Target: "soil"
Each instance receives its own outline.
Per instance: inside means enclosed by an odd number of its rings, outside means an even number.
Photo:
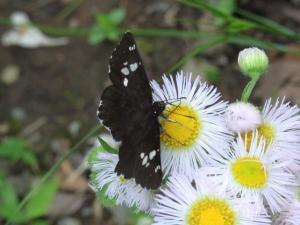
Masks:
[[[109,84],[107,73],[108,60],[115,43],[106,41],[98,45],[92,46],[83,38],[72,38],[69,44],[63,47],[41,48],[31,50],[18,47],[5,47],[0,44],[0,72],[8,65],[16,65],[20,71],[20,78],[14,83],[9,85],[0,83],[0,125],[9,127],[0,132],[0,137],[11,136],[24,136],[24,130],[42,119],[44,123],[26,137],[33,147],[39,157],[40,171],[36,174],[29,171],[31,177],[44,173],[67,148],[75,143],[89,130],[98,123],[96,116],[96,111],[101,93],[104,87]],[[29,1],[11,0],[1,0],[0,5],[0,17],[9,17],[13,11],[25,11],[33,21],[54,26],[67,26],[74,25],[82,27],[89,27],[93,21],[93,15],[100,11],[104,12],[117,8],[123,8],[128,13],[123,27],[162,28],[194,29],[198,26],[188,23],[177,22],[176,18],[182,18],[199,21],[210,16],[205,13],[179,4],[171,0],[162,1],[156,0],[95,0],[83,1],[67,18],[61,19],[60,15],[71,0],[33,0]],[[138,38],[138,42],[144,63],[150,78],[159,78],[172,65],[194,46],[197,41],[188,39],[152,38]],[[222,92],[225,100],[233,101],[239,98],[241,92],[247,81],[238,70],[236,59],[239,51],[242,47],[231,45],[221,45],[196,58],[199,61],[206,61],[215,66],[221,71],[220,81],[216,85]],[[239,6],[245,9],[270,18],[300,33],[299,1],[266,1],[256,0],[254,1],[240,1]],[[285,70],[281,69],[282,76],[291,76],[296,78],[282,80],[288,80],[288,84],[284,84],[284,92],[278,91],[275,95],[287,95],[290,100],[297,102],[300,94],[295,83],[291,83],[293,91],[289,93],[289,82],[294,82],[300,75],[296,67],[290,74],[285,74]],[[91,224],[91,220],[83,216],[84,209],[90,209],[94,199],[93,194],[89,191],[85,191],[85,199],[83,204],[70,215],[82,224]],[[263,79],[257,87],[260,91],[251,99],[260,104],[263,98],[275,94],[265,92],[265,86],[273,82],[268,79]],[[272,61],[276,62],[276,66],[280,68],[280,62],[284,61],[284,66],[289,67],[289,61],[297,66],[298,59],[292,58],[270,51]],[[273,41],[294,45],[292,41],[254,31],[253,35]],[[69,160],[76,169],[86,154],[87,147],[82,149]],[[19,125],[12,123],[16,111],[24,113]],[[70,124],[75,123],[80,125],[79,133],[73,134],[70,130]],[[9,176],[15,176],[25,169],[21,167],[15,171],[7,167]],[[49,218],[55,223],[65,216],[60,214],[58,217]],[[0,26],[0,36],[7,30],[8,26]],[[58,142],[62,148],[53,147]],[[108,218],[105,223],[112,223]],[[28,183],[23,189],[28,189]],[[269,70],[276,74],[276,70]],[[278,89],[282,86],[279,82]]]

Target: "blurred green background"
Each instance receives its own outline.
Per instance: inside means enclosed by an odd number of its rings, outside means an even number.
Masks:
[[[271,1],[249,0],[127,0],[1,0],[0,5],[0,35],[2,36],[13,27],[10,17],[16,11],[26,12],[32,24],[51,37],[67,37],[69,42],[65,45],[54,47],[40,47],[28,49],[21,46],[0,46],[0,224],[5,224],[9,220],[11,224],[52,225],[133,224],[146,225],[152,223],[148,218],[120,207],[116,208],[105,207],[98,201],[88,185],[88,171],[84,162],[86,155],[96,142],[96,136],[103,131],[99,128],[77,145],[81,138],[97,125],[96,111],[103,88],[109,84],[107,73],[108,60],[114,46],[126,30],[130,30],[136,38],[149,78],[158,80],[162,75],[182,70],[202,76],[202,79],[217,86],[222,93],[225,100],[236,101],[248,80],[238,72],[237,59],[238,52],[244,47],[255,46],[265,49],[270,58],[271,64],[267,74],[259,81],[251,100],[259,105],[268,97],[285,97],[295,103],[299,103],[300,67],[299,59],[300,51],[300,0],[275,0]],[[39,189],[26,198],[35,185],[42,182]],[[26,31],[25,27],[14,28],[22,34]],[[75,145],[72,152],[68,150]],[[47,177],[41,180],[48,173]]]

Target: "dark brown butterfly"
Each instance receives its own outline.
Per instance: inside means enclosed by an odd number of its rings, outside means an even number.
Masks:
[[[160,152],[160,130],[158,118],[166,106],[164,102],[153,102],[151,87],[135,42],[133,36],[127,32],[123,36],[121,41],[114,50],[109,62],[109,75],[113,85],[106,88],[103,93],[97,114],[103,125],[108,128],[116,141],[121,141],[121,145],[119,151],[119,161],[115,169],[118,175],[123,175],[126,179],[135,178],[135,181],[143,187],[150,189],[155,189],[160,186],[162,179]]]

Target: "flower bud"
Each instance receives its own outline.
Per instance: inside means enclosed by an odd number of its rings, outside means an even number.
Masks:
[[[258,78],[267,70],[269,61],[267,56],[264,51],[255,47],[250,47],[252,48],[247,48],[241,51],[240,52],[238,58],[238,62],[240,69],[245,75],[250,77],[253,78]]]
[[[237,102],[229,105],[225,112],[225,120],[227,128],[236,133],[241,133],[250,131],[255,129],[260,125],[261,121],[261,115],[259,110],[253,105],[249,103],[241,102]]]

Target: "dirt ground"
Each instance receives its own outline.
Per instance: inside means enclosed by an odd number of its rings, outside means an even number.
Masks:
[[[9,65],[13,65],[19,69],[20,73],[19,79],[12,84],[0,83],[0,137],[23,135],[33,147],[39,157],[39,172],[25,171],[21,164],[12,170],[5,162],[0,161],[13,182],[21,183],[20,194],[27,192],[34,177],[44,173],[67,148],[75,143],[98,122],[96,115],[97,106],[103,88],[108,84],[107,69],[108,60],[115,43],[106,41],[98,45],[90,46],[85,38],[72,38],[69,44],[63,47],[43,48],[30,50],[17,47],[5,47],[0,45],[0,72]],[[61,19],[61,13],[71,0],[32,0],[28,1],[14,0],[0,0],[0,17],[8,17],[13,11],[25,11],[33,21],[54,26],[72,26],[89,27],[93,21],[93,15],[97,12],[104,12],[117,8],[122,8],[126,10],[127,14],[123,27],[194,29],[196,25],[179,22],[176,18],[194,19],[200,22],[211,18],[206,13],[183,6],[171,0],[160,1],[156,0],[86,0],[67,18]],[[299,103],[300,68],[299,59],[271,51],[268,54],[272,63],[268,73],[260,82],[252,99],[259,104],[268,96],[285,96],[294,102]],[[193,46],[196,41],[188,39],[156,38],[138,38],[138,42],[145,65],[150,78],[158,78]],[[232,101],[238,99],[247,79],[240,74],[237,65],[237,56],[241,46],[224,45],[210,50],[206,53],[196,58],[197,62],[206,61],[220,69],[220,80],[216,85],[222,91],[224,99]],[[94,200],[94,195],[90,192],[86,182],[87,173],[81,177],[82,187],[81,191],[73,187],[66,188],[62,187],[59,193],[63,199],[74,197],[74,204],[79,205],[65,214],[60,212],[50,213],[50,219],[57,224],[64,218],[75,218],[76,224],[103,224],[103,219],[97,219],[98,214],[93,212],[100,207]],[[239,1],[239,6],[245,9],[270,18],[300,33],[300,1],[263,1],[259,0],[251,1]],[[76,169],[83,159],[89,146],[86,146],[72,156],[60,171],[60,175]],[[299,45],[277,37],[264,34],[258,32],[253,35],[299,48]],[[0,35],[7,30],[8,26],[0,26]],[[109,214],[105,212],[106,223],[111,224]],[[18,123],[10,123],[17,118]],[[196,63],[196,69],[200,66]]]

